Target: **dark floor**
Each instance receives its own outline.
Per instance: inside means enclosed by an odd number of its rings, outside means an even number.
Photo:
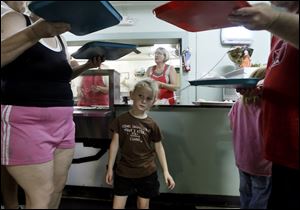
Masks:
[[[110,209],[111,207],[111,202],[107,201],[101,201],[84,199],[72,198],[62,198],[61,203],[59,209]]]
[[[97,200],[80,199],[72,198],[63,198],[60,207],[60,209],[111,209],[112,205],[112,201],[110,199],[109,201]],[[181,207],[185,209],[196,209],[195,205],[190,205],[186,204],[178,205],[167,203],[163,203],[159,202],[151,201],[150,205],[150,209],[170,209],[179,208]],[[126,210],[127,209],[136,209],[136,207],[135,202],[127,202]]]
[[[61,202],[60,209],[84,209],[82,208],[91,209],[110,209],[112,205],[113,194],[111,189],[107,188],[80,187],[74,186],[66,186],[63,197]],[[150,203],[150,209],[174,209],[174,207],[185,207],[185,209],[195,209],[193,205],[183,203],[179,205],[178,202],[170,201],[170,198],[166,199],[162,199],[161,196],[166,197],[165,194],[152,199]],[[136,209],[136,195],[131,195],[128,199],[126,209]]]
[[[219,196],[205,195],[183,194],[165,193],[161,193],[158,197],[154,198],[150,201],[150,209],[173,209],[177,208],[188,209],[201,209],[202,207],[207,208],[239,208],[239,198],[235,196]],[[63,197],[61,202],[60,209],[111,209],[112,203],[113,194],[111,189],[105,188],[82,187],[74,186],[66,186]],[[133,195],[128,198],[126,209],[136,209],[136,197],[137,196]]]
[[[235,196],[227,196],[205,195],[188,194],[166,193],[161,193],[160,195],[150,201],[150,209],[174,209],[178,208],[183,209],[218,209],[227,208],[231,209],[235,208],[239,208],[239,197]],[[75,186],[66,186],[64,190],[63,195],[60,206],[60,209],[111,209],[112,205],[112,201],[113,195],[112,190],[108,188],[91,187]],[[128,199],[126,209],[136,209],[136,195],[131,195]],[[24,204],[24,194],[21,190],[19,197],[20,204]]]

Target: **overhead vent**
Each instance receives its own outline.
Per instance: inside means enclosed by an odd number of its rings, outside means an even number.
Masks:
[[[221,29],[221,43],[224,45],[248,45],[252,44],[253,40],[253,32],[241,26],[237,27],[233,27],[225,28]]]

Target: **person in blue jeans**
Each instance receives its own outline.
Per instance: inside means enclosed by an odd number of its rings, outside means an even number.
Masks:
[[[230,125],[233,132],[233,145],[236,163],[239,170],[240,181],[240,185],[239,189],[240,193],[240,201],[242,209],[266,209],[271,189],[271,169],[272,165],[271,162],[263,158],[263,141],[261,127],[262,112],[261,109],[261,96],[248,96],[244,95],[234,104],[229,113]],[[265,75],[265,68],[259,68],[250,75],[254,78],[263,79]]]
[[[233,11],[228,17],[229,21],[237,25],[241,25],[250,30],[264,30],[270,32],[272,35],[269,58],[267,64],[266,76],[263,84],[263,88],[259,87],[238,89],[236,90],[243,95],[251,95],[262,94],[263,128],[264,152],[264,156],[267,160],[272,161],[272,188],[270,197],[268,203],[268,209],[300,209],[299,194],[300,194],[299,147],[299,47],[299,1],[271,1],[271,5],[260,4],[242,8]]]

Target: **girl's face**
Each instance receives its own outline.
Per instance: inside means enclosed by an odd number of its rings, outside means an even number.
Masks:
[[[134,91],[130,93],[130,96],[133,101],[133,109],[136,111],[144,112],[150,109],[153,105],[155,101],[155,97],[156,97],[151,88],[146,86],[140,86],[142,87],[137,87]]]

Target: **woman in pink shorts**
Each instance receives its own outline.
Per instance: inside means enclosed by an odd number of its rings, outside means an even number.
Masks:
[[[84,64],[79,66],[71,67],[68,62],[66,49],[60,34],[70,30],[70,25],[65,23],[53,23],[40,20],[34,16],[30,17],[14,11],[10,11],[1,16],[1,167],[5,167],[9,173],[24,190],[26,195],[26,208],[50,209],[58,208],[62,192],[66,182],[69,168],[73,158],[75,142],[75,131],[73,119],[73,97],[70,84],[71,79],[88,69],[98,67],[102,61],[102,57],[94,57]]]

